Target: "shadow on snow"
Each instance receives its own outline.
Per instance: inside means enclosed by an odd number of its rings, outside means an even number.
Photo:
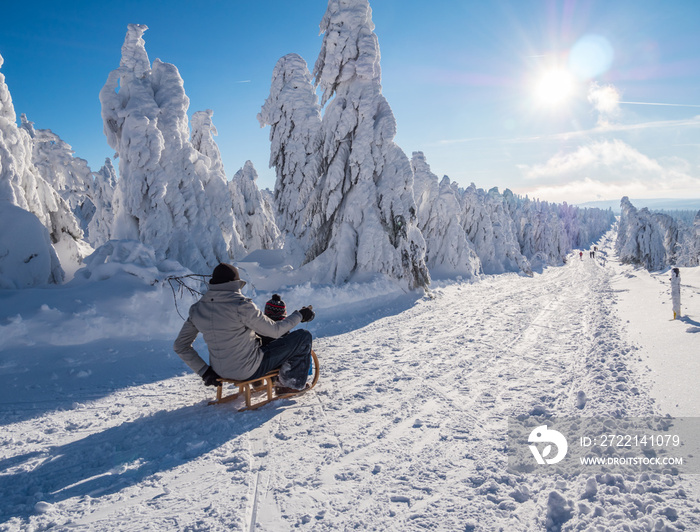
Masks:
[[[66,444],[52,447],[47,452],[33,452],[0,461],[0,471],[12,470],[30,462],[41,462],[30,471],[12,472],[3,476],[0,491],[0,516],[3,520],[13,517],[25,518],[34,513],[36,502],[56,503],[74,497],[100,497],[113,494],[141,482],[147,477],[182,465],[195,460],[262,425],[279,413],[280,407],[271,406],[258,411],[234,415],[228,408],[211,408],[201,403],[169,411],[160,411]],[[156,485],[152,498],[162,495]]]

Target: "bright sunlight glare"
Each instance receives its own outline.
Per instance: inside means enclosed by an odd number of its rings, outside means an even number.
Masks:
[[[535,86],[535,98],[540,105],[547,106],[558,106],[567,101],[573,93],[575,81],[573,75],[566,70],[560,69],[553,69],[544,73]]]

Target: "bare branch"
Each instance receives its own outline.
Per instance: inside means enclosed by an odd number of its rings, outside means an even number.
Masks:
[[[211,275],[196,274],[190,274],[183,276],[168,276],[163,282],[167,282],[171,288],[173,295],[176,310],[179,316],[184,320],[186,319],[180,312],[178,306],[178,298],[182,299],[186,293],[193,297],[201,296],[204,294],[192,286],[187,284],[187,281],[195,280],[199,284],[206,283],[207,279],[211,277]]]

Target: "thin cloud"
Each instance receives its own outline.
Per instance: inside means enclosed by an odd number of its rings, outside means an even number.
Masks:
[[[583,203],[591,201],[618,200],[624,196],[629,196],[638,198],[657,197],[669,197],[666,193],[660,195],[657,191],[651,189],[644,183],[632,180],[612,183],[604,182],[589,177],[563,184],[549,185],[538,185],[527,187],[515,188],[514,193],[557,203],[570,202],[572,198],[576,198],[577,203]]]
[[[610,121],[620,115],[620,93],[618,89],[612,85],[607,85],[601,86],[594,82],[590,84],[588,95],[588,100],[594,107],[598,114],[598,126],[606,128],[610,127]]]
[[[687,161],[678,158],[662,162],[643,154],[620,140],[594,142],[579,148],[572,152],[556,155],[543,164],[530,166],[524,165],[519,166],[524,178],[533,184],[522,188],[519,192],[554,201],[560,201],[573,197],[589,200],[606,199],[628,195],[638,197],[682,197],[695,196],[700,188],[700,177],[691,174],[692,168]]]
[[[470,137],[472,138],[449,139],[440,140],[434,143],[427,144],[429,146],[438,145],[466,143],[484,141],[503,141],[503,138],[493,137]]]
[[[700,127],[700,116],[696,116],[691,118],[675,120],[666,120],[646,122],[635,124],[608,124],[587,129],[554,134],[550,135],[540,135],[528,137],[521,137],[509,139],[501,139],[502,142],[515,143],[540,142],[544,140],[557,141],[568,140],[583,137],[592,137],[597,135],[618,132],[633,131],[662,128],[685,127]]]
[[[622,101],[618,101],[619,104],[637,105],[660,106],[684,107],[700,108],[700,104],[678,104],[670,103],[648,102],[642,102]]]
[[[527,187],[513,187],[514,193],[557,203],[570,202],[575,197],[578,204],[590,201],[613,200],[618,200],[625,196],[643,199],[662,198],[692,198],[697,197],[697,183],[694,188],[690,187],[679,189],[657,182],[651,183],[633,179],[610,182],[604,182],[589,177],[561,184],[547,185],[535,185]]]
[[[587,138],[617,132],[638,131],[652,129],[687,127],[700,127],[700,116],[675,120],[665,120],[645,122],[634,124],[610,124],[600,125],[592,128],[553,134],[511,138],[505,137],[475,137],[455,139],[444,139],[425,145],[432,146],[487,141],[515,144],[548,141],[562,141],[580,138]]]
[[[625,175],[634,175],[643,179],[648,178],[673,177],[673,170],[662,166],[658,161],[647,156],[620,140],[598,141],[579,147],[574,152],[558,154],[551,158],[544,164],[529,166],[522,166],[525,179],[565,179],[590,177],[590,175],[605,176],[604,180],[610,181]]]

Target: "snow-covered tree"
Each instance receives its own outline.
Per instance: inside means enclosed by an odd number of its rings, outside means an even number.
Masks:
[[[218,133],[212,121],[213,110],[205,111],[198,111],[193,114],[191,122],[191,143],[196,150],[204,156],[197,163],[200,167],[198,173],[201,177],[206,194],[214,215],[218,222],[228,248],[230,257],[238,259],[245,255],[245,247],[237,230],[233,215],[231,196],[228,186],[220,151],[214,138]]]
[[[298,54],[287,54],[278,61],[273,71],[270,94],[257,117],[262,127],[269,124],[271,145],[270,166],[275,168],[277,177],[274,190],[274,202],[278,226],[287,239],[285,247],[290,252],[295,249],[305,252],[309,245],[311,218],[309,214],[309,202],[319,180],[319,163],[321,112],[306,62]],[[298,263],[303,260],[303,253]]]
[[[19,207],[34,214],[49,232],[51,242],[57,249],[65,262],[73,261],[77,264],[80,259],[81,253],[78,248],[78,242],[82,237],[82,232],[76,219],[68,205],[58,193],[41,175],[32,161],[32,139],[27,131],[17,126],[15,112],[10,92],[5,82],[4,74],[0,73],[0,200]],[[51,279],[58,280],[61,276],[54,272]],[[4,61],[0,55],[0,68]]]
[[[506,189],[502,196],[505,207],[515,225],[515,232],[521,253],[528,259],[533,267],[540,268],[547,265],[561,265],[573,248],[587,247],[602,236],[616,222],[612,210],[590,209],[583,209],[563,203],[559,204],[518,196]]]
[[[130,24],[125,39],[119,68],[112,71],[100,93],[104,131],[109,144],[119,155],[119,179],[114,197],[114,215],[113,238],[139,240],[155,249],[157,260],[174,259],[193,271],[208,273],[219,262],[229,260],[228,250],[218,221],[212,212],[202,179],[207,167],[203,156],[190,144],[187,111],[189,100],[185,93],[183,81],[174,65],[156,59],[151,67],[142,36],[147,29],[145,25]]]
[[[650,271],[660,270],[667,265],[666,249],[664,245],[664,235],[651,212],[646,208],[638,210],[633,206],[628,197],[624,196],[621,201],[621,214],[617,238],[615,246],[620,258],[621,262],[641,265]]]
[[[272,207],[264,198],[256,183],[258,175],[251,161],[247,161],[244,166],[234,176],[228,185],[232,202],[232,208],[238,232],[241,236],[246,249],[250,252],[259,249],[277,249],[280,244],[280,233],[277,227]]]
[[[95,206],[89,198],[87,192],[92,183],[92,172],[88,165],[86,160],[76,157],[71,146],[64,141],[50,129],[35,129],[33,122],[28,121],[26,115],[21,114],[21,127],[28,132],[33,141],[32,161],[41,175],[59,194],[67,203],[79,222],[84,233],[95,211]]]
[[[462,219],[462,225],[482,264],[483,272],[490,274],[497,274],[509,271],[521,271],[527,274],[531,274],[531,268],[528,260],[521,252],[515,232],[515,223],[506,210],[503,198],[496,188],[488,192],[478,188],[472,183],[461,195]]]
[[[424,260],[426,243],[416,225],[413,192],[413,175],[409,159],[393,141],[396,133],[396,123],[391,108],[381,92],[380,54],[368,0],[330,0],[319,29],[324,35],[321,51],[315,65],[313,77],[322,94],[321,104],[325,107],[321,129],[321,177],[310,203],[313,240],[307,252],[306,261],[314,261],[327,282],[343,283],[356,274],[384,273],[411,288],[428,286],[429,276]]]
[[[87,231],[87,240],[95,247],[101,246],[111,238],[111,228],[114,220],[113,203],[113,197],[117,182],[116,173],[110,158],[106,158],[105,164],[98,172],[94,173],[93,180],[88,189],[87,195],[95,208],[95,212],[88,224]]]
[[[461,210],[456,190],[448,177],[445,175],[438,186],[438,176],[432,173],[423,152],[413,152],[411,162],[414,172],[414,194],[417,207],[417,224],[426,241],[426,263],[433,277],[447,277],[462,276],[468,278],[476,277],[481,269],[481,263],[461,224]]]
[[[561,211],[558,205],[538,200],[523,199],[516,196],[507,188],[502,195],[506,208],[514,222],[515,230],[521,253],[536,267],[561,264],[571,249],[569,237],[566,231],[566,222],[560,217]]]
[[[615,247],[623,263],[638,264],[651,271],[657,271],[669,266],[697,266],[700,262],[700,211],[696,217],[693,227],[664,213],[650,212],[647,208],[637,209],[633,206],[628,197],[623,197],[621,201],[621,214]]]

